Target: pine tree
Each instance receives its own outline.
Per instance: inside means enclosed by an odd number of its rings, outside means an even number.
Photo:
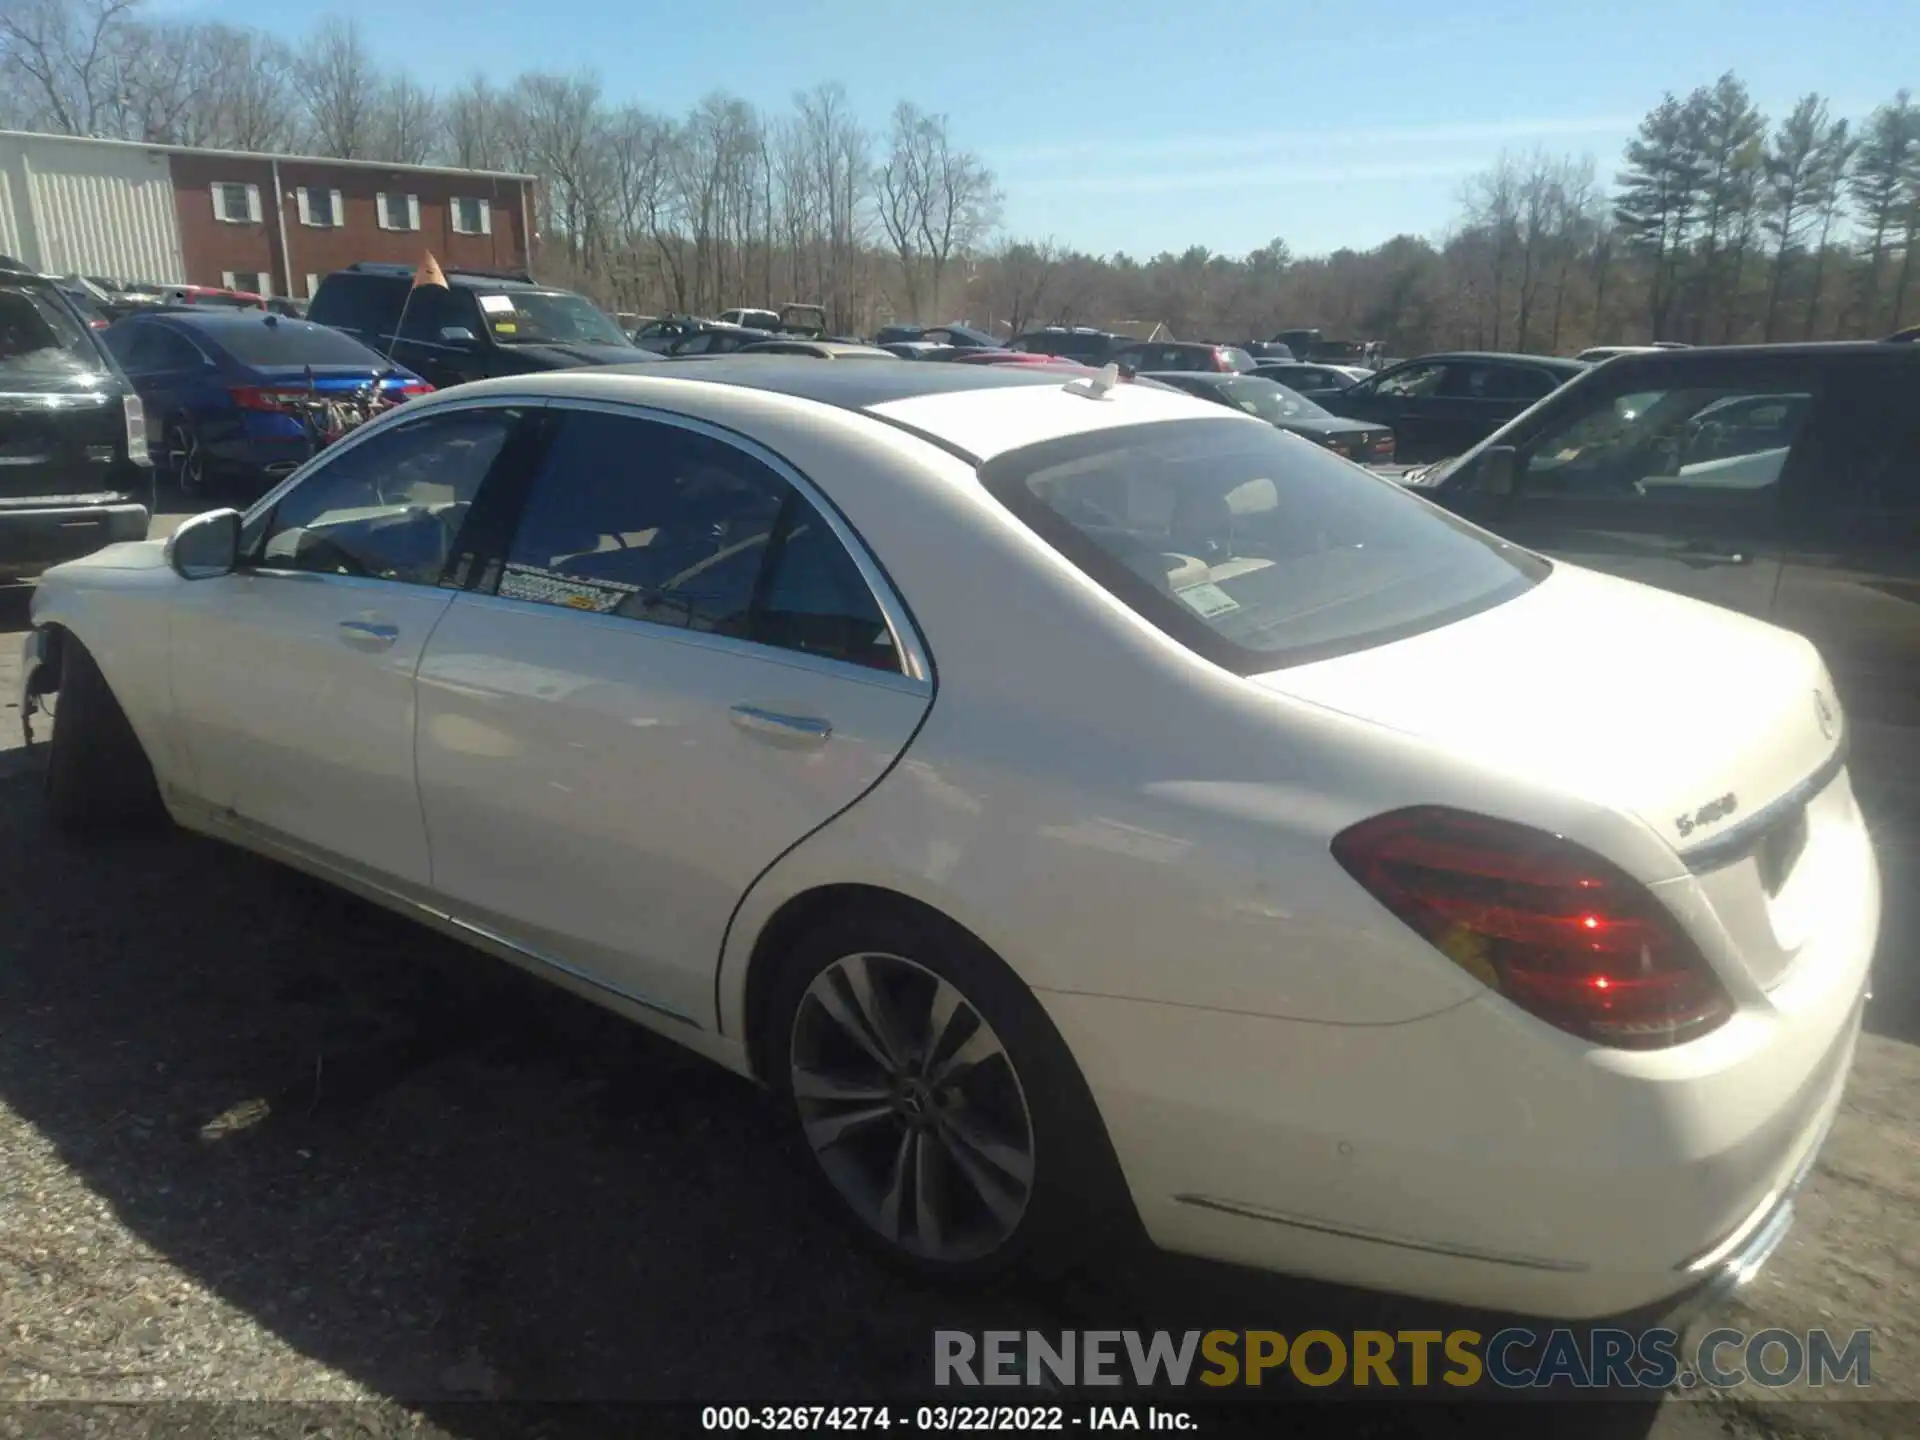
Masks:
[[[1891,102],[1876,109],[1866,124],[1848,186],[1867,234],[1867,264],[1855,302],[1858,318],[1869,327],[1879,324],[1881,279],[1890,241],[1900,232],[1908,189],[1908,177],[1920,152],[1920,107],[1914,106],[1910,91],[1900,90]]]
[[[1693,336],[1696,343],[1704,339],[1715,307],[1724,302],[1730,309],[1737,304],[1740,275],[1746,259],[1742,242],[1756,197],[1756,183],[1764,153],[1765,118],[1754,105],[1744,84],[1730,71],[1720,77],[1711,90],[1697,90],[1687,103],[1697,114],[1706,169],[1703,181],[1704,210],[1700,260],[1700,302],[1694,317]]]
[[[1829,126],[1826,102],[1815,93],[1803,97],[1773,135],[1764,162],[1765,227],[1777,245],[1763,329],[1763,340],[1772,341],[1775,336],[1777,315],[1790,266],[1809,226],[1817,217],[1821,193],[1818,156]]]
[[[1675,299],[1679,269],[1697,221],[1705,171],[1700,142],[1700,111],[1686,107],[1669,92],[1641,123],[1626,151],[1627,168],[1617,177],[1621,189],[1616,201],[1616,218],[1626,249],[1650,262],[1649,320],[1653,339],[1665,339]]]
[[[1843,118],[1828,126],[1815,153],[1818,225],[1814,268],[1810,283],[1803,338],[1812,339],[1817,323],[1831,235],[1847,198],[1846,181],[1859,142],[1849,134],[1849,122]]]

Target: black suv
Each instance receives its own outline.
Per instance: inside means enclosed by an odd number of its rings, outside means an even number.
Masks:
[[[406,265],[360,262],[325,276],[309,306],[307,319],[346,331],[441,388],[484,378],[658,358],[653,352],[638,348],[603,311],[579,294],[535,283],[523,272],[502,273],[444,270],[447,287],[413,286],[414,271]]]
[[[140,400],[93,332],[62,295],[55,281],[0,262],[0,584],[31,578],[50,565],[87,554],[109,543],[147,537],[153,482]]]
[[[1417,492],[1530,549],[1736,609],[1807,635],[1820,647],[1843,700],[1863,802],[1898,793],[1902,804],[1920,806],[1920,345],[1857,342],[1651,351],[1617,356],[1583,375],[1461,457],[1401,477]],[[1570,654],[1564,683],[1607,685],[1611,680]],[[1645,696],[1649,706],[1686,706],[1688,677],[1676,674],[1673,692]]]

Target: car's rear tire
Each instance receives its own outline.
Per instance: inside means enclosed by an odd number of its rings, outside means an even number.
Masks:
[[[75,638],[66,634],[61,645],[59,684],[45,777],[45,797],[52,824],[69,834],[87,835],[124,830],[153,821],[163,812],[152,769],[137,737],[90,652]]]
[[[196,429],[189,422],[177,421],[167,431],[167,468],[176,488],[183,497],[201,498],[209,492],[209,481],[205,451]]]
[[[1066,1268],[1100,1247],[1130,1246],[1140,1229],[1099,1112],[1071,1056],[1036,998],[987,947],[931,912],[883,903],[863,912],[835,914],[805,933],[785,957],[769,998],[762,1055],[827,1189],[859,1234],[893,1260],[923,1274],[965,1279],[991,1274],[1019,1261],[1046,1270]]]

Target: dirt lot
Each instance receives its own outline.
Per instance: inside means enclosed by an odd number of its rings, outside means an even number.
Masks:
[[[907,1281],[867,1259],[819,1204],[771,1108],[751,1087],[516,972],[248,857],[181,835],[80,851],[50,837],[41,820],[37,775],[10,708],[1,714],[0,804],[0,1437],[91,1433],[457,1435],[551,1432],[556,1416],[512,1410],[519,1401],[870,1401],[924,1386],[934,1328],[1406,1325],[1436,1318],[1417,1308],[1165,1258],[1127,1262],[1102,1275],[959,1296]],[[1617,1435],[1912,1434],[1920,1430],[1920,997],[1913,972],[1920,829],[1896,806],[1883,826],[1890,912],[1871,1036],[1797,1228],[1729,1323],[1876,1330],[1872,1395],[1883,1404],[1782,1403],[1752,1393],[1557,1416],[1552,1431]],[[0,686],[9,700],[23,602],[0,595]],[[1434,1408],[1412,1424],[1421,1433],[1461,1434],[1478,1425]],[[183,1405],[238,1401],[357,1402],[339,1409]],[[1401,1429],[1406,1417],[1370,1416],[1352,1430]],[[173,1401],[96,1411],[96,1401]],[[587,1434],[612,1425],[568,1411]]]

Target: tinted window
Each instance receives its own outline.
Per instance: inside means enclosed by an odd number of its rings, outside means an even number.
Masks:
[[[103,362],[83,326],[48,286],[0,284],[0,376],[49,376],[70,375],[98,370]]]
[[[395,277],[337,273],[324,278],[309,310],[309,318],[315,322],[389,336],[399,319],[409,282]]]
[[[469,506],[522,413],[515,409],[462,411],[432,416],[377,434],[336,454],[248,524],[242,547],[260,567],[369,577],[426,585],[437,584]]]
[[[194,369],[205,365],[204,354],[188,339],[158,325],[135,325],[109,330],[103,338],[130,374],[148,374],[156,372]]]
[[[1826,392],[1815,418],[1818,467],[1811,481],[1817,498],[1832,508],[1866,514],[1920,517],[1920,362],[1834,370],[1827,379]],[[1881,543],[1897,544],[1911,528],[1911,523],[1880,532]]]
[[[1448,367],[1438,363],[1410,365],[1382,376],[1372,385],[1372,393],[1382,396],[1399,397],[1420,397],[1435,394],[1446,377]]]
[[[704,332],[687,337],[675,343],[670,349],[670,355],[689,355],[707,353],[712,347],[715,336],[713,332]]]
[[[441,344],[441,329],[451,327],[467,328],[477,338],[484,332],[471,291],[424,286],[412,292],[400,322],[402,335],[407,338]]]
[[[1804,379],[1784,373],[1774,381],[1758,376],[1736,384],[1702,385],[1627,393],[1596,386],[1589,391],[1588,404],[1568,410],[1522,447],[1516,461],[1518,486],[1527,496],[1575,495],[1657,500],[1734,501],[1778,491],[1792,446],[1807,418],[1809,398]]]
[[[1155,624],[1218,663],[1250,673],[1359,649],[1448,622],[1518,595],[1548,571],[1544,563],[1454,520],[1387,482],[1269,427],[1200,419],[1105,430],[1010,451],[982,469],[989,490],[1072,561]]]
[[[741,638],[889,670],[899,667],[889,629],[861,574],[828,525],[779,475],[730,444],[674,426],[584,410],[567,414],[526,504],[498,592],[501,596]]]
[[[352,337],[336,329],[304,321],[282,318],[269,321],[223,326],[207,332],[207,338],[243,364],[253,366],[347,365],[358,366],[377,366],[385,363],[384,359]]]
[[[1282,384],[1255,376],[1233,375],[1211,383],[1206,387],[1213,395],[1249,414],[1273,423],[1285,421],[1332,418],[1327,411]]]

